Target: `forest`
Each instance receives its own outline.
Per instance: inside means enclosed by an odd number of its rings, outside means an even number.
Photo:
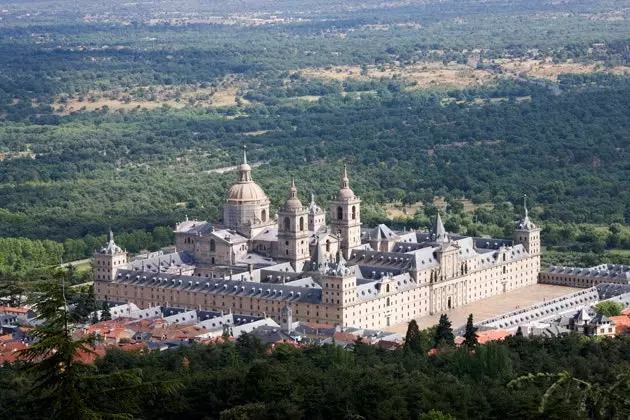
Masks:
[[[464,343],[455,348],[450,323],[445,315],[437,327],[419,332],[415,322],[411,322],[404,345],[392,350],[385,350],[358,339],[349,349],[333,344],[296,347],[287,343],[276,344],[273,348],[262,344],[255,336],[244,334],[234,340],[226,336],[213,344],[185,343],[168,351],[129,351],[113,348],[87,366],[79,356],[89,354],[96,340],[92,335],[73,340],[71,331],[81,315],[76,311],[67,311],[63,301],[74,302],[76,295],[64,293],[57,275],[56,281],[43,288],[44,293],[31,301],[44,321],[32,331],[38,341],[20,353],[24,361],[4,365],[0,371],[0,417],[19,419],[43,418],[104,419],[110,418],[283,419],[496,419],[517,418],[540,419],[626,419],[630,414],[627,394],[630,389],[630,355],[626,350],[630,342],[627,336],[590,338],[576,334],[556,338],[528,337],[518,333],[503,340],[479,344],[471,319]],[[426,353],[437,344],[437,351]]]
[[[450,232],[508,237],[527,193],[533,218],[545,229],[543,240],[555,250],[548,260],[575,259],[569,252],[591,259],[624,261],[627,256],[606,254],[609,250],[629,248],[624,226],[630,219],[628,161],[630,84],[626,1],[551,3],[539,1],[406,2],[389,8],[377,1],[321,2],[245,2],[234,8],[218,1],[130,6],[115,0],[70,7],[66,0],[42,3],[31,0],[7,3],[0,20],[0,208],[0,236],[14,241],[0,252],[0,269],[20,271],[89,256],[111,226],[131,253],[168,245],[167,230],[187,216],[211,221],[220,218],[221,200],[235,173],[216,171],[238,163],[240,146],[248,144],[255,177],[277,208],[285,198],[289,173],[298,172],[297,184],[303,201],[311,190],[324,208],[335,191],[342,162],[349,164],[352,186],[363,199],[365,225],[385,222],[401,227],[429,229],[437,196],[449,202],[446,219]],[[390,220],[383,207],[389,203],[425,204],[419,216]],[[508,69],[531,62],[570,69],[548,78]],[[456,209],[460,200],[471,200],[477,208],[465,213]],[[426,82],[415,76],[433,73],[449,77]],[[55,241],[54,250],[29,252],[44,245],[44,241]]]

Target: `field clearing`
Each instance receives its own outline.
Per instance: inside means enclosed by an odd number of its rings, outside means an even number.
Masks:
[[[630,74],[630,66],[618,66],[608,69],[602,64],[591,64],[573,63],[569,62],[565,63],[551,63],[539,60],[515,60],[502,63],[501,66],[505,71],[512,73],[523,74],[534,77],[556,81],[561,74],[589,74],[599,72],[603,72],[619,75]]]
[[[72,98],[59,96],[55,101],[54,108],[57,115],[67,115],[72,112],[83,111],[88,112],[101,110],[106,106],[110,111],[141,109],[153,109],[166,106],[178,109],[188,107],[217,107],[236,106],[240,103],[247,104],[248,100],[238,97],[238,86],[230,86],[222,88],[203,88],[189,85],[176,87],[166,86],[152,86],[135,88],[131,90],[116,90],[100,92],[91,92],[81,97]]]
[[[418,202],[408,205],[407,208],[406,215],[402,202],[394,202],[385,204],[385,206],[388,217],[393,218],[400,217],[402,218],[415,216],[424,206],[424,202]],[[490,203],[486,203],[478,205],[472,203],[472,201],[467,199],[456,200],[463,203],[465,212],[471,212],[478,208],[485,208],[490,209],[494,206]],[[434,199],[433,204],[440,209],[444,210],[446,203],[444,197],[439,197]]]
[[[367,66],[367,72],[362,72],[361,66],[340,66],[300,70],[299,73],[308,78],[323,79],[342,81],[350,79],[364,81],[383,78],[390,79],[402,79],[409,83],[416,82],[415,88],[420,89],[436,86],[445,86],[461,88],[481,84],[494,77],[490,71],[473,69],[465,65],[455,64],[446,65],[436,62],[426,62],[407,66],[388,65],[383,67],[373,66]]]

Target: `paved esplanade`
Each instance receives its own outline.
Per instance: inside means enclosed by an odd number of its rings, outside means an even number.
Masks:
[[[575,288],[562,286],[539,284],[535,284],[502,294],[474,302],[462,307],[450,310],[445,312],[451,321],[454,329],[465,325],[468,316],[472,313],[475,322],[479,322],[516,309],[517,307],[524,308],[541,302],[572,293],[581,290]],[[425,329],[437,324],[439,320],[441,313],[433,315],[417,318],[416,320],[420,329]],[[407,327],[407,323],[402,323],[384,329],[405,334]]]

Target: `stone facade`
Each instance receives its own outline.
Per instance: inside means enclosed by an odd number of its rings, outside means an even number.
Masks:
[[[177,257],[168,263],[165,255],[160,260],[129,265],[96,265],[110,270],[97,272],[95,291],[98,298],[118,302],[133,302],[142,308],[166,306],[215,311],[229,311],[251,316],[268,316],[279,322],[286,321],[288,313],[293,321],[313,322],[365,328],[382,328],[422,316],[443,312],[482,299],[536,283],[540,269],[540,230],[529,219],[527,211],[516,227],[513,240],[448,236],[439,215],[432,232],[395,232],[383,224],[371,229],[361,228],[360,211],[361,201],[350,188],[347,170],[344,166],[339,192],[331,203],[332,222],[326,227],[324,212],[311,199],[308,206],[302,206],[292,180],[288,198],[275,219],[264,220],[260,215],[263,210],[268,216],[268,203],[255,188],[230,188],[225,204],[231,213],[238,205],[235,196],[245,205],[256,204],[254,219],[239,219],[238,224],[229,216],[228,223],[218,224],[187,220],[175,226]],[[253,183],[244,153],[238,185]],[[123,256],[117,249],[112,255]]]

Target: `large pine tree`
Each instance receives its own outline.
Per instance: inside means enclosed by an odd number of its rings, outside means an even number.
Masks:
[[[103,321],[107,321],[112,319],[110,310],[109,306],[107,302],[104,302],[103,305],[100,320]]]
[[[127,370],[106,374],[95,374],[94,370],[79,360],[93,354],[94,335],[74,340],[71,334],[82,316],[69,310],[68,301],[72,293],[68,288],[69,283],[65,273],[60,271],[55,274],[55,282],[42,286],[41,292],[34,296],[31,303],[42,323],[31,331],[37,342],[21,352],[21,356],[27,360],[23,371],[33,379],[33,386],[29,393],[37,418],[90,420],[131,418],[135,410],[135,395],[139,393],[148,398],[169,394],[179,387],[179,383],[169,382],[143,382],[142,373],[139,369]]]
[[[405,353],[422,353],[423,349],[419,328],[416,321],[414,320],[409,322],[404,345],[404,349]]]
[[[443,346],[454,347],[454,336],[451,322],[446,314],[441,314],[439,322],[436,330],[435,337],[435,341],[434,345],[436,349],[437,348]]]
[[[473,321],[473,316],[474,315],[470,314],[467,320],[464,336],[464,340],[463,344],[470,349],[473,348],[479,344],[477,333],[475,332],[479,329],[474,326]]]

